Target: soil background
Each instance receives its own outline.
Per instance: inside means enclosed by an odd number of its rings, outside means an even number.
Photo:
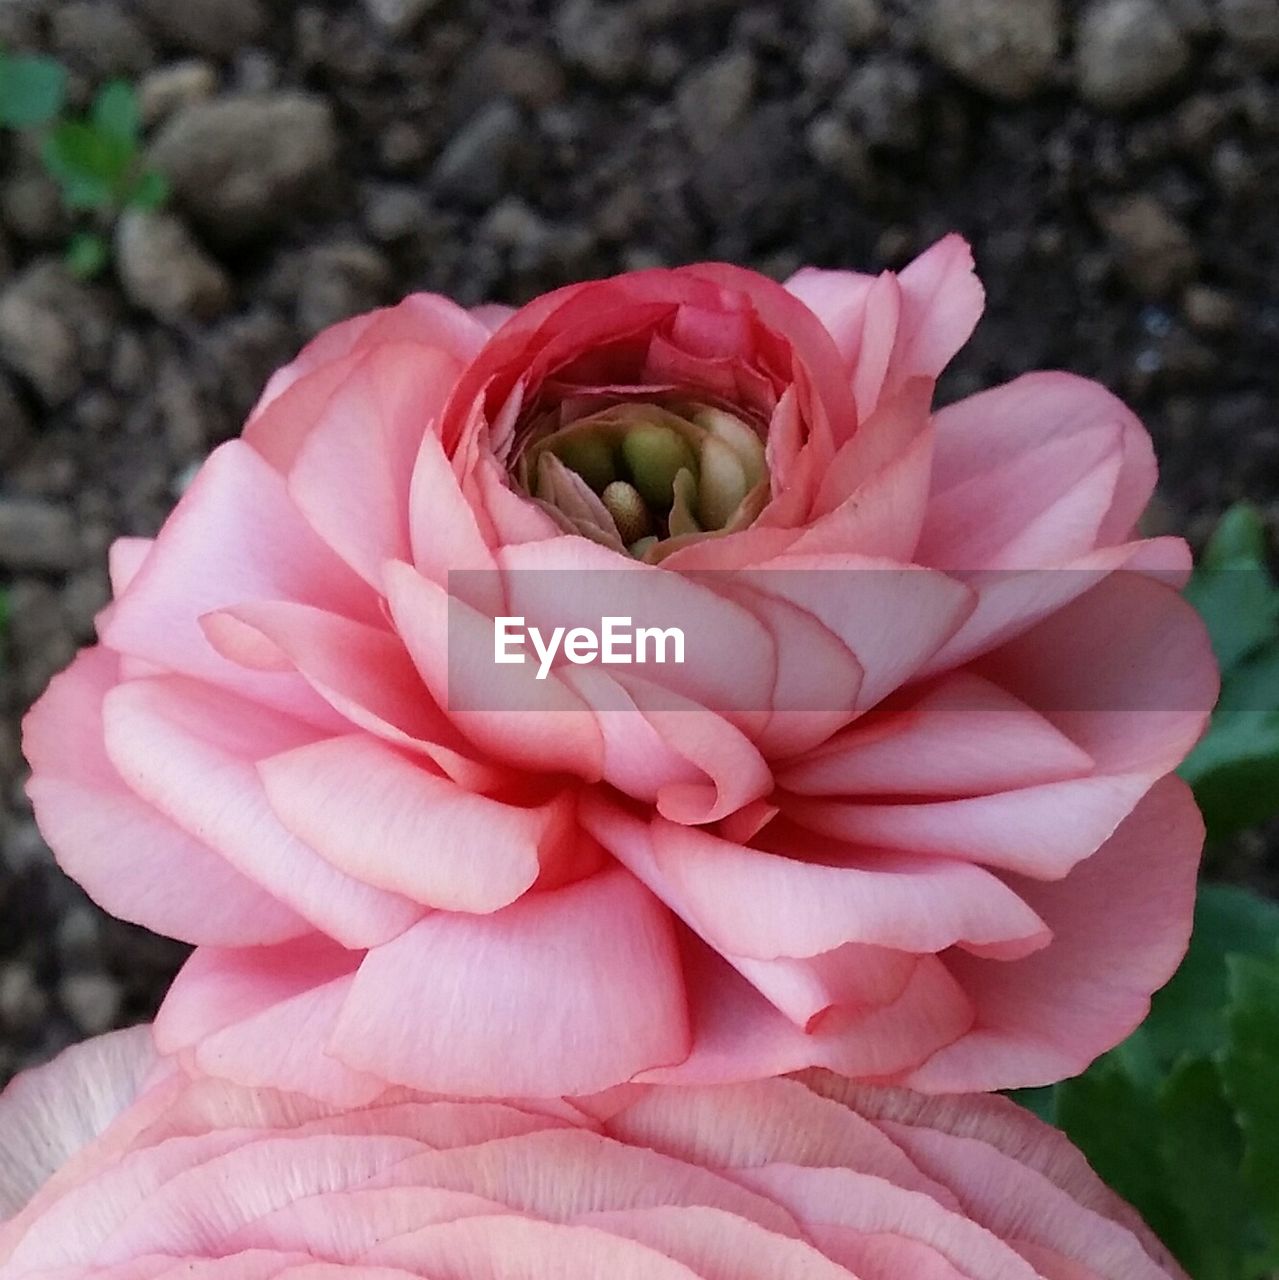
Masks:
[[[640,267],[717,257],[783,276],[804,263],[874,270],[898,266],[952,228],[971,239],[989,298],[985,320],[941,388],[946,401],[1033,368],[1056,367],[1097,378],[1131,402],[1154,432],[1163,478],[1148,528],[1202,540],[1225,505],[1246,496],[1279,523],[1279,0],[776,0],[354,0],[298,4],[243,0],[0,0],[0,47],[53,53],[68,65],[76,104],[118,75],[139,86],[150,162],[167,176],[174,196],[164,213],[129,215],[116,229],[112,266],[87,284],[62,265],[72,221],[25,136],[0,136],[0,583],[10,613],[0,668],[0,1080],[79,1037],[150,1016],[184,948],[103,916],[54,865],[30,818],[17,733],[22,711],[92,633],[93,615],[106,601],[105,549],[117,535],[152,535],[208,450],[235,434],[269,373],[323,326],[422,287],[468,302],[525,300],[563,282]],[[1214,856],[1210,871],[1274,888],[1276,842],[1257,834]]]

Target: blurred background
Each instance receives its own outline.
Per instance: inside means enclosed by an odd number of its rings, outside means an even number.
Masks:
[[[118,534],[152,535],[207,451],[235,433],[269,373],[323,326],[418,289],[517,303],[566,281],[646,266],[720,257],[782,277],[804,263],[872,270],[898,266],[952,228],[971,239],[990,298],[985,320],[941,390],[948,400],[1035,367],[1060,367],[1097,378],[1134,404],[1156,437],[1163,479],[1148,531],[1183,533],[1201,547],[1227,505],[1247,497],[1273,532],[1279,507],[1279,1],[1240,0],[534,0],[0,0],[0,941],[0,1079],[77,1038],[150,1015],[183,949],[103,916],[54,866],[25,804],[17,728],[24,709],[85,641],[107,596],[104,551]],[[1255,830],[1213,849],[1211,874],[1273,892],[1279,878],[1275,839]]]

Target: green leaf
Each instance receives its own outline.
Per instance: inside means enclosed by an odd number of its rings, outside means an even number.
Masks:
[[[1227,956],[1231,954],[1264,956],[1279,950],[1279,905],[1237,886],[1201,885],[1197,901],[1193,934],[1187,956],[1170,982],[1155,995],[1149,1017],[1126,1044],[1142,1041],[1162,1072],[1167,1072],[1181,1057],[1208,1057],[1224,1049],[1227,1038],[1226,1010],[1228,998]]]
[[[67,77],[65,69],[53,59],[36,56],[13,56],[0,53],[0,125],[16,128],[26,128],[45,124],[57,115],[64,103]]]
[[[1028,1088],[1009,1091],[1006,1096],[1048,1124],[1057,1125],[1057,1085],[1037,1088]]]
[[[169,198],[170,188],[167,179],[159,172],[149,170],[140,175],[128,199],[128,205],[141,210],[154,210],[163,205]]]
[[[1222,1058],[1222,1071],[1228,1096],[1236,1110],[1244,1141],[1242,1174],[1255,1199],[1258,1214],[1268,1233],[1270,1242],[1262,1257],[1267,1266],[1279,1267],[1279,1038],[1279,952],[1266,957],[1233,956],[1228,960],[1230,1005],[1229,1012],[1230,1042]]]
[[[1203,1058],[1184,1061],[1162,1086],[1157,1101],[1160,1120],[1157,1147],[1164,1189],[1180,1218],[1165,1241],[1197,1280],[1241,1280],[1250,1243],[1259,1242],[1250,1207],[1250,1198],[1239,1173],[1244,1144],[1232,1108],[1224,1094],[1221,1076],[1213,1062]]]
[[[77,233],[69,242],[66,250],[65,259],[70,270],[76,275],[84,279],[93,278],[101,272],[109,260],[109,247],[102,237],[89,233]]]
[[[95,130],[106,136],[128,144],[131,150],[135,149],[140,133],[140,112],[135,92],[128,82],[116,79],[103,87],[96,96],[91,111],[91,122]]]
[[[132,144],[83,122],[69,121],[57,125],[46,142],[43,157],[46,168],[61,185],[65,202],[74,209],[107,208],[117,201],[133,162],[134,152]]]
[[[1213,569],[1223,568],[1238,562],[1264,563],[1266,556],[1266,538],[1263,520],[1255,507],[1246,502],[1238,502],[1223,513],[1206,547],[1200,562],[1201,566]]]

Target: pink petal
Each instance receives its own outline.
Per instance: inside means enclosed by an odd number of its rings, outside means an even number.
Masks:
[[[439,417],[457,375],[458,366],[447,354],[407,344],[386,345],[371,350],[333,395],[300,450],[288,475],[289,493],[314,530],[371,586],[380,587],[382,565],[389,559],[409,558],[409,486],[422,437]]]
[[[1091,758],[1042,716],[998,686],[971,673],[955,673],[899,709],[859,723],[820,748],[793,762],[778,778],[787,790],[803,795],[956,796],[984,794],[1085,775],[1093,768]]]
[[[157,1063],[149,1026],[141,1026],[91,1039],[65,1050],[49,1064],[19,1074],[0,1095],[0,1223],[17,1214],[49,1177],[103,1132],[135,1100]]]
[[[204,614],[226,606],[258,600],[284,599],[313,604],[371,624],[381,620],[375,595],[311,531],[285,493],[283,479],[242,442],[230,442],[213,453],[158,536],[151,553],[114,608],[101,636],[110,648],[184,674],[193,675],[323,724],[333,724],[332,713],[300,679],[249,672],[220,658],[201,631],[197,620]]]
[[[494,622],[403,563],[392,563],[386,570],[388,600],[398,631],[432,696],[466,737],[497,760],[539,772],[562,770],[592,781],[599,779],[603,744],[597,723],[589,708],[553,673],[540,681],[532,664],[499,666],[493,661]]]
[[[1128,536],[1154,488],[1155,466],[1148,435],[1131,411],[1101,386],[1065,373],[1032,373],[939,411],[935,418],[936,446],[933,476],[933,497],[919,552],[922,562],[969,570],[987,567],[1027,567],[1060,563]],[[1035,530],[1019,551],[1013,529]],[[998,529],[1002,552],[989,540]]]
[[[43,834],[56,851],[60,865],[102,906],[117,916],[189,942],[234,945],[277,942],[307,930],[305,922],[194,836],[159,813],[130,790],[107,757],[103,741],[102,701],[118,679],[119,660],[101,647],[83,651],[66,671],[55,677],[25,719],[23,750],[34,771],[26,787]],[[128,875],[122,875],[117,851],[126,847]]]
[[[977,1028],[905,1078],[905,1084],[932,1093],[1037,1086],[1079,1073],[1100,1053],[1118,1043],[1146,1016],[1151,993],[1170,978],[1187,947],[1203,825],[1187,787],[1171,776],[1155,786],[1101,850],[1059,883],[1019,882],[1018,890],[1052,928],[1054,941],[1040,952],[1013,963],[981,959],[956,952],[947,957],[948,966],[971,995],[978,1010]]]
[[[288,828],[334,866],[356,880],[442,910],[485,913],[508,906],[537,880],[544,845],[548,857],[571,830],[571,814],[562,803],[519,808],[473,794],[365,735],[352,735],[305,746],[264,760],[257,766],[271,806]]]
[[[103,711],[107,756],[136,794],[188,832],[199,832],[201,839],[239,871],[318,928],[349,945],[360,946],[394,937],[420,915],[420,907],[342,875],[297,839],[272,813],[254,767],[259,759],[315,740],[315,731],[301,723],[180,677],[160,677],[115,687],[107,696]],[[207,887],[197,882],[186,889],[202,895]]]
[[[620,1083],[644,1068],[680,1060],[688,1049],[684,999],[671,922],[665,910],[629,875],[617,868],[557,890],[527,896],[497,914],[477,918],[436,912],[392,943],[372,950],[362,965],[332,1042],[344,1061],[420,1088],[469,1096],[585,1094]],[[413,1001],[414,1018],[404,1019],[405,999]]]

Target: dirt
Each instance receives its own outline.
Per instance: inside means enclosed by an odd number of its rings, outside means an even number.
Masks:
[[[1225,505],[1246,496],[1279,523],[1279,8],[1270,0],[920,0],[739,1],[719,0],[390,0],[298,5],[255,0],[8,0],[0,9],[0,46],[56,53],[70,68],[77,102],[116,74],[139,85],[152,163],[167,173],[175,198],[164,214],[131,217],[117,229],[113,267],[91,285],[71,279],[60,260],[72,227],[27,143],[0,138],[0,581],[10,612],[0,696],[0,1077],[80,1036],[149,1015],[184,949],[102,916],[55,867],[30,821],[16,736],[22,710],[92,632],[92,616],[107,598],[103,553],[117,534],[153,534],[203,456],[236,431],[268,373],[320,327],[418,288],[518,303],[565,281],[649,265],[721,257],[782,277],[802,263],[870,269],[897,266],[949,229],[970,237],[990,297],[985,321],[942,387],[948,400],[1032,368],[1059,367],[1097,378],[1133,403],[1155,436],[1163,477],[1149,527],[1202,541]],[[1254,835],[1217,859],[1217,872],[1262,884],[1275,876],[1276,840]]]

